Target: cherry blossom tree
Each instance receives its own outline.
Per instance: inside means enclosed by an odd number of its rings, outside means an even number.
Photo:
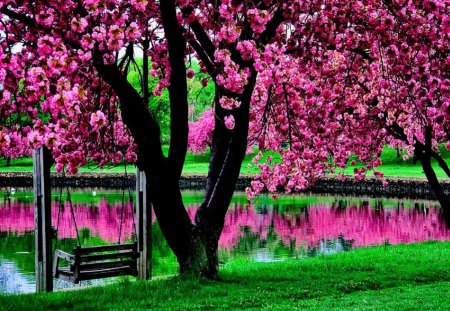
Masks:
[[[58,170],[65,168],[72,174],[90,159],[99,163],[127,161],[134,162],[147,173],[149,196],[164,235],[179,261],[181,273],[202,274],[213,279],[218,273],[218,243],[248,143],[256,143],[261,150],[271,149],[281,154],[281,162],[273,163],[270,157],[259,165],[261,172],[248,192],[250,197],[264,188],[274,192],[282,185],[288,192],[302,189],[325,174],[346,166],[349,157],[354,154],[364,166],[355,170],[356,179],[363,179],[366,172],[380,164],[379,153],[386,142],[396,143],[415,153],[419,142],[434,152],[438,143],[448,140],[449,4],[447,0],[428,0],[424,2],[384,0],[342,1],[234,1],[162,0],[158,2],[144,0],[24,1],[1,0],[0,5],[0,121],[1,153],[19,154],[8,147],[26,140],[30,149],[45,144],[52,152]],[[182,171],[189,138],[187,80],[194,72],[186,69],[186,62],[193,58],[197,59],[202,70],[215,85],[212,135],[200,141],[210,141],[211,155],[204,202],[200,206],[192,223],[184,207],[178,183]],[[170,104],[170,144],[168,157],[162,153],[159,124],[148,109],[150,93],[161,95],[164,89],[168,89]],[[142,86],[139,91],[128,82],[127,75],[131,68],[140,72]],[[2,122],[12,118],[24,119],[28,124],[21,127]],[[148,86],[149,76],[159,77],[158,85],[152,91]],[[142,67],[135,61],[137,50],[143,56]],[[431,151],[416,154],[434,155]]]

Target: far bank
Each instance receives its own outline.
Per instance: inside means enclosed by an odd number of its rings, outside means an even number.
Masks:
[[[381,181],[373,177],[367,177],[366,180],[359,182],[350,179],[342,181],[334,176],[330,176],[318,180],[315,184],[302,192],[354,195],[385,196],[388,197],[404,197],[430,199],[434,199],[434,194],[426,179],[422,178],[395,177],[387,178],[388,186],[383,186]],[[91,172],[83,172],[76,175],[63,175],[59,173],[52,173],[52,185],[55,187],[82,187],[87,188],[91,187],[112,188],[134,187],[135,183],[135,174]],[[0,172],[0,187],[32,187],[32,172]],[[180,185],[181,189],[203,190],[206,185],[206,175],[201,174],[183,175],[180,181]],[[236,186],[236,190],[243,191],[250,186],[253,179],[252,175],[242,175],[239,179]],[[450,181],[446,180],[441,180],[446,195],[450,194]]]

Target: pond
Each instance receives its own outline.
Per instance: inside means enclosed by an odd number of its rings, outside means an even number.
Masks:
[[[238,257],[258,261],[274,261],[335,253],[358,247],[386,244],[411,243],[432,240],[450,240],[450,232],[441,218],[437,202],[424,200],[371,198],[367,197],[347,197],[332,195],[299,195],[281,196],[277,201],[263,195],[252,207],[248,206],[245,194],[237,192],[225,218],[225,226],[219,243],[221,264]],[[32,189],[0,189],[0,293],[22,293],[35,291],[34,276],[34,218]],[[134,237],[133,212],[126,193],[121,190],[101,189],[72,189],[71,194],[75,219],[82,246],[117,243],[120,235],[120,241],[132,241]],[[63,193],[64,208],[59,210],[59,192],[54,188],[52,207],[52,223],[59,239],[53,241],[59,247],[70,252],[77,244],[77,233],[69,204],[66,200],[67,194]],[[153,276],[175,274],[177,266],[175,257],[166,244],[155,220],[152,225],[153,235]],[[190,217],[193,218],[202,198],[202,192],[184,191],[184,198]],[[116,279],[81,282],[78,286],[116,282]],[[55,288],[66,288],[74,285],[55,279]]]

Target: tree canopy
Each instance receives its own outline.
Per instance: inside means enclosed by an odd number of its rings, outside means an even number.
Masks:
[[[444,142],[449,148],[450,96],[450,4],[449,0],[275,1],[234,1],[162,0],[158,2],[145,0],[25,1],[2,0],[0,4],[0,123],[1,153],[17,157],[27,148],[35,148],[43,144],[51,149],[59,171],[65,166],[72,173],[89,160],[116,163],[124,159],[142,166],[150,181],[151,199],[164,234],[179,260],[181,270],[190,270],[201,260],[203,251],[208,256],[207,267],[200,263],[200,269],[213,276],[217,270],[217,242],[247,146],[255,144],[261,150],[272,150],[281,154],[281,162],[273,163],[271,157],[259,165],[261,172],[248,191],[250,197],[266,188],[275,192],[281,185],[289,192],[303,189],[325,174],[346,166],[353,154],[363,166],[354,170],[357,181],[381,163],[379,156],[383,145],[387,143],[401,147],[420,161],[441,202],[449,210],[450,202],[439,190],[439,183],[428,166],[432,157],[439,160],[438,145]],[[187,80],[196,74],[185,66],[198,59],[202,85],[214,84],[214,106],[196,125],[204,137],[197,141],[211,145],[211,161],[204,202],[197,212],[195,223],[191,223],[182,203],[177,183],[181,173],[189,141],[189,101]],[[149,110],[151,93],[167,99],[170,119],[169,155],[163,155],[161,148],[161,125],[164,121]],[[138,71],[140,88],[126,79],[133,70]],[[449,168],[441,161],[441,165],[450,176]],[[142,65],[135,60],[137,56],[142,58]]]

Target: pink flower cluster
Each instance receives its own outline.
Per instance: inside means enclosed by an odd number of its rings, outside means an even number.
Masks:
[[[231,92],[238,94],[242,93],[245,86],[248,82],[248,78],[250,74],[250,72],[248,68],[241,69],[235,62],[231,60],[231,53],[227,50],[218,50],[215,52],[216,62],[224,67],[223,71],[218,74],[216,78],[216,83],[221,86],[222,86]]]
[[[266,10],[251,9],[247,10],[247,17],[249,22],[250,22],[252,30],[257,34],[261,34],[266,28],[265,26],[270,19],[271,17],[268,11]]]

